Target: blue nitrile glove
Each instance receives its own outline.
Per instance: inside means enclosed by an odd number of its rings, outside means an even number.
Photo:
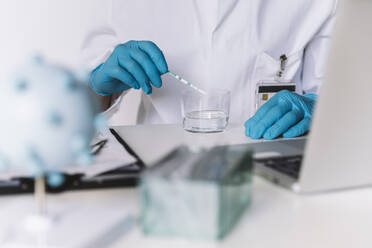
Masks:
[[[131,88],[138,89],[142,88],[143,91],[147,94],[152,94],[152,89],[151,84],[158,88],[162,86],[160,75],[166,73],[168,69],[163,53],[152,41],[130,41],[128,42],[117,46],[105,63],[102,64],[92,71],[90,79],[90,85],[94,91],[102,95],[108,95],[127,90]]]
[[[312,114],[317,95],[310,93],[302,96],[285,90],[283,90],[274,95],[270,100],[261,107],[253,117],[246,121],[245,125],[246,131],[246,136],[256,139],[262,138],[269,140],[274,139],[281,135],[285,138],[293,138],[302,135],[308,131],[311,123]]]

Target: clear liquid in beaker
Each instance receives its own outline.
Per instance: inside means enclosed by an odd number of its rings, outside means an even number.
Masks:
[[[220,132],[224,131],[227,125],[228,121],[228,115],[224,111],[218,110],[204,110],[202,111],[194,111],[186,113],[183,121],[183,125],[184,129],[191,132],[206,133]]]

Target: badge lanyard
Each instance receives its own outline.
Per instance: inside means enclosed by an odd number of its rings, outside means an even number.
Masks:
[[[266,80],[262,80],[258,82],[256,89],[256,111],[272,97],[278,92],[282,90],[287,90],[293,92],[297,91],[296,90],[296,84],[292,82],[288,82],[283,80],[283,76],[285,72],[288,58],[285,54],[284,54],[280,56],[280,67],[278,71],[274,80],[272,81]]]

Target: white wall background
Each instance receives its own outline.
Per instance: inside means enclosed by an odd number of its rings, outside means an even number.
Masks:
[[[100,25],[104,20],[108,5],[109,0],[0,0],[0,83],[6,83],[9,77],[10,73],[15,71],[16,66],[24,64],[28,57],[32,54],[40,54],[50,61],[58,63],[73,69],[81,68],[81,56],[80,47],[87,32],[91,29]],[[117,119],[113,120],[113,124],[131,124],[135,121],[138,102],[138,93],[131,92],[125,100],[121,111],[125,112],[126,119]]]

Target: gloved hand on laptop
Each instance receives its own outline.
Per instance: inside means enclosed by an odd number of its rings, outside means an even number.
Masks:
[[[279,92],[274,96],[258,110],[256,114],[245,123],[246,132],[246,136],[256,139],[262,138],[269,140],[274,139],[282,135],[286,138],[293,138],[305,134],[309,129],[311,122],[312,115],[317,96],[318,95],[312,93],[301,95],[284,90]]]

